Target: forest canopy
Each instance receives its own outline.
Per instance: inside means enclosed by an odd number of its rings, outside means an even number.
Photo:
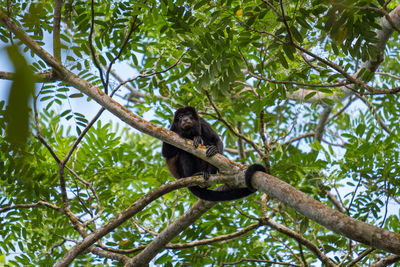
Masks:
[[[400,4],[389,0],[326,1],[306,0],[302,1],[284,0],[115,1],[73,0],[10,1],[0,0],[0,91],[7,98],[0,101],[0,266],[57,266],[102,264],[106,266],[255,266],[386,266],[400,262],[399,96],[400,64]],[[192,105],[219,135],[224,144],[224,153],[207,158],[204,147],[194,148],[192,143],[169,130],[175,109]],[[168,172],[160,152],[163,141],[218,166],[219,172],[206,181],[200,176],[175,180]],[[199,200],[185,187],[197,185],[214,189],[220,184],[224,187],[245,187],[244,171],[252,163],[264,164],[268,173],[256,172],[251,183],[257,192],[240,200],[217,202]]]

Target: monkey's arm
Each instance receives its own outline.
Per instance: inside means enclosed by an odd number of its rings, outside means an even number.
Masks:
[[[222,154],[223,150],[223,144],[219,136],[205,120],[201,118],[200,122],[201,124],[201,134],[203,141],[204,139],[204,144],[207,148],[206,157],[210,157],[218,153]]]
[[[207,147],[206,156],[209,157],[210,157],[218,153],[222,154],[223,150],[223,145],[222,141],[218,138],[216,144],[209,145],[205,146]]]
[[[204,143],[204,142],[201,136],[195,136],[193,139],[194,146],[196,149],[199,145],[203,145]]]

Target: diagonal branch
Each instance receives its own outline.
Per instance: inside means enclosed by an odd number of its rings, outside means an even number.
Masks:
[[[378,123],[387,134],[392,134],[392,130],[386,126],[382,119],[379,115],[373,104],[369,102],[367,98],[360,94],[355,92],[355,95],[363,101],[364,103],[369,109]]]
[[[156,237],[153,240],[143,251],[136,256],[129,262],[124,266],[138,266],[136,267],[146,266],[157,254],[159,252],[176,236],[185,229],[191,225],[206,212],[211,208],[219,202],[211,202],[202,200],[198,200],[188,211],[173,223],[168,226]]]
[[[400,255],[391,255],[385,258],[380,260],[371,266],[374,267],[385,267],[397,262],[400,261]]]

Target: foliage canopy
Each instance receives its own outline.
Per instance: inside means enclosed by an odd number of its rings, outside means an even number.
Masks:
[[[358,220],[396,233],[400,232],[399,126],[400,102],[399,96],[400,60],[398,36],[400,29],[400,8],[395,1],[371,0],[343,1],[291,0],[101,1],[11,1],[0,0],[0,45],[8,49],[14,72],[5,72],[7,65],[0,63],[0,79],[14,80],[7,101],[0,101],[0,264],[40,266],[62,264],[67,254],[89,235],[94,234],[142,200],[144,195],[172,180],[160,154],[161,141],[118,123],[103,121],[101,115],[105,108],[115,114],[108,104],[113,101],[105,96],[103,103],[84,91],[104,92],[132,112],[156,125],[167,128],[175,108],[187,105],[195,106],[223,138],[227,157],[241,163],[263,162],[271,174],[326,205]],[[327,266],[380,264],[382,259],[398,261],[400,256],[355,241],[322,226],[290,206],[260,192],[245,199],[208,206],[196,200],[186,189],[179,189],[159,197],[109,231],[73,260],[76,266],[98,264],[122,266],[147,255],[152,264],[167,266],[196,266],[232,264],[252,265],[256,262],[272,265],[310,266],[322,263]],[[199,219],[179,229],[177,219],[190,213],[190,206],[205,205]],[[162,233],[170,234],[165,245],[156,246],[158,254],[153,256],[146,250]],[[85,89],[78,85],[78,77],[87,83]],[[93,109],[99,112],[93,119]]]

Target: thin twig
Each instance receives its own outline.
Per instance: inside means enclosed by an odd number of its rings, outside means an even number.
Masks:
[[[360,174],[359,180],[355,189],[352,195],[352,197],[348,207],[346,209],[348,213],[349,214],[350,214],[350,210],[356,195],[359,188],[361,184],[362,178]]]
[[[108,88],[110,72],[114,63],[119,59],[125,49],[132,34],[135,30],[137,30],[142,23],[143,22],[140,22],[136,25],[135,26],[138,16],[136,14],[131,24],[130,25],[130,29],[128,33],[125,37],[122,44],[120,49],[118,55],[113,58],[109,65],[107,69],[106,76],[106,85]],[[141,10],[141,7],[138,7],[139,11]]]
[[[108,88],[105,87],[107,84],[104,78],[103,72],[97,58],[93,44],[93,39],[94,29],[95,21],[94,23],[95,18],[94,5],[94,0],[91,0],[91,21],[89,37],[89,46],[93,62],[98,70],[99,71],[99,75],[101,80],[106,94],[108,94]]]
[[[17,209],[32,208],[40,206],[45,206],[62,213],[65,213],[63,209],[51,203],[41,200],[38,201],[38,202],[30,204],[18,204],[10,206],[7,206],[0,209],[0,213],[6,212],[10,210]]]
[[[360,254],[359,254],[357,258],[354,259],[348,263],[347,264],[346,266],[350,267],[356,264],[369,254],[375,250],[374,248],[369,248],[367,249]]]
[[[373,105],[367,100],[367,98],[358,93],[355,92],[355,95],[364,102],[365,106],[366,104],[367,106],[372,113],[374,117],[379,124],[385,132],[389,134],[390,135],[392,134],[392,130],[388,128],[380,117],[377,111]]]

